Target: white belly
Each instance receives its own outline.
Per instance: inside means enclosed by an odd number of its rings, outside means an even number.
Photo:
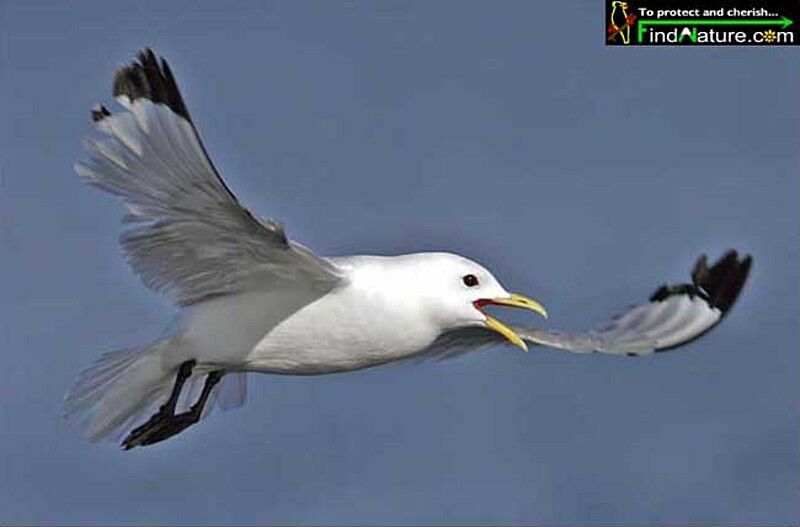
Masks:
[[[179,349],[186,352],[186,357],[227,369],[292,374],[316,374],[359,369],[413,356],[428,348],[442,332],[441,320],[431,315],[427,289],[417,287],[418,272],[416,267],[407,265],[407,257],[358,257],[338,258],[335,263],[348,273],[340,285],[332,291],[323,291],[312,282],[273,283],[269,291],[262,290],[243,295],[217,298],[190,308],[186,314]]]
[[[304,307],[281,322],[262,337],[247,357],[245,369],[265,372],[295,374],[313,374],[360,369],[412,356],[430,345],[440,332],[412,310],[388,304],[380,298],[352,288],[343,288],[327,295]]]

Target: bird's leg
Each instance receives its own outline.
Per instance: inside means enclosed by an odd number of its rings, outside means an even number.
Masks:
[[[148,435],[140,444],[143,446],[155,444],[181,432],[190,426],[198,422],[200,419],[206,403],[214,387],[221,379],[224,374],[223,370],[211,371],[206,378],[201,394],[195,404],[186,412],[172,416],[166,423],[153,433]]]
[[[161,426],[164,422],[173,417],[179,396],[186,381],[191,376],[193,368],[196,364],[196,360],[187,360],[179,366],[175,381],[169,398],[149,420],[140,426],[131,431],[122,444],[126,450],[137,446],[155,429]]]
[[[126,450],[138,446],[144,446],[157,443],[179,433],[193,424],[199,421],[206,403],[215,385],[220,381],[224,374],[220,369],[209,373],[206,379],[200,396],[188,411],[175,415],[174,411],[177,398],[172,396],[148,422],[132,431],[124,441],[123,446]],[[181,393],[179,387],[177,394]]]
[[[188,360],[180,365],[172,391],[169,398],[165,404],[160,407],[159,413],[169,414],[170,415],[174,414],[180,393],[186,381],[191,375],[193,369],[196,364],[196,360]]]

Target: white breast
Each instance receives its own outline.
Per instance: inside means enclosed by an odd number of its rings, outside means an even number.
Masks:
[[[312,374],[359,369],[400,359],[417,353],[432,343],[440,332],[417,308],[395,292],[387,292],[386,288],[375,288],[368,275],[356,276],[348,285],[335,290],[291,315],[266,334],[254,347],[247,360],[246,369],[266,372],[296,374]]]

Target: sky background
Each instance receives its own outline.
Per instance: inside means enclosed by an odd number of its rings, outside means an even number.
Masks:
[[[800,520],[800,451],[798,321],[800,78],[796,49],[615,49],[603,47],[604,12],[599,1],[549,2],[49,2],[0,0],[0,349],[0,523],[542,523],[797,524]],[[89,109],[96,102],[109,103],[113,71],[146,44],[169,58],[206,145],[229,185],[254,212],[284,220],[290,235],[324,255],[449,250],[485,263],[509,289],[530,294],[548,306],[551,327],[583,328],[645,297],[664,281],[683,281],[699,253],[715,258],[731,246],[754,255],[755,265],[742,299],[719,330],[683,350],[639,360],[534,349],[528,355],[506,346],[443,363],[399,364],[354,373],[302,378],[250,374],[247,406],[211,418],[168,442],[127,453],[110,444],[91,445],[65,427],[59,417],[62,396],[78,372],[104,351],[141,345],[159,336],[175,310],[140,284],[118,253],[120,206],[111,198],[81,183],[71,169],[90,130]]]

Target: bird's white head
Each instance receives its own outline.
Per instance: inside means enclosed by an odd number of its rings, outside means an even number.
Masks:
[[[384,289],[387,285],[394,290],[393,298],[401,299],[404,304],[413,303],[430,320],[443,331],[472,326],[484,326],[496,331],[516,346],[527,351],[527,345],[510,327],[484,312],[485,306],[496,305],[527,309],[547,317],[544,307],[538,302],[523,295],[509,293],[485,267],[464,257],[447,253],[419,253],[389,258],[383,262],[381,277]],[[392,275],[389,281],[384,273]]]

